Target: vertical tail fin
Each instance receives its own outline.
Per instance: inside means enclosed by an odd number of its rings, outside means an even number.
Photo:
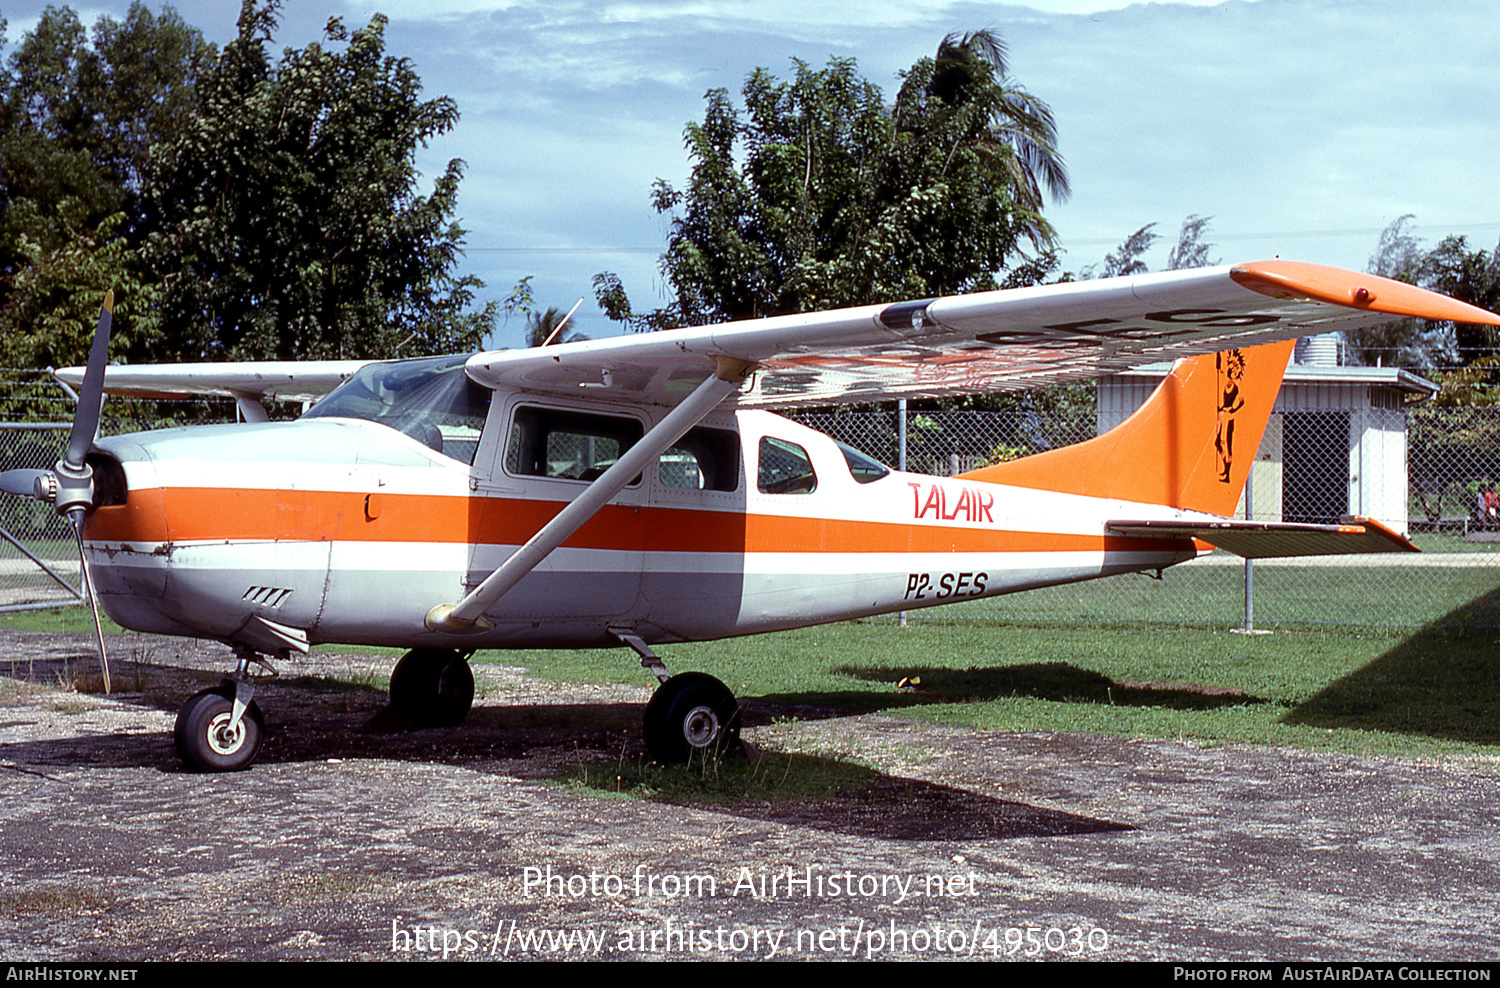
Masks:
[[[980,469],[963,475],[968,479],[1051,491],[1166,505],[1228,517],[1236,507],[1276,399],[1295,341],[1230,350],[1180,361],[1144,405],[1116,428],[1083,443]]]

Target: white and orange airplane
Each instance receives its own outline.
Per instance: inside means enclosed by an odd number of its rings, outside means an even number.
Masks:
[[[183,760],[201,770],[239,770],[252,764],[264,734],[253,667],[324,642],[406,647],[391,676],[392,705],[415,726],[458,724],[473,702],[468,657],[479,648],[630,646],[661,683],[644,712],[647,749],[664,762],[727,749],[738,741],[739,706],[727,686],[703,673],[669,674],[650,646],[776,631],[1170,566],[1216,545],[1248,557],[1415,549],[1397,533],[1368,518],[1327,526],[1231,521],[1296,337],[1410,316],[1500,325],[1500,317],[1409,285],[1330,268],[1279,261],[930,299],[534,348],[419,360],[106,367],[108,302],[86,367],[59,373],[82,390],[68,452],[54,470],[0,474],[0,489],[51,501],[74,522],[91,599],[126,629],[225,641],[239,661],[224,685],[186,700],[174,733]],[[1168,358],[1182,358],[1149,401],[1120,427],[1084,443],[947,479],[899,472],[767,409],[1016,389],[1092,377]],[[247,422],[95,439],[103,392],[136,395],[217,394],[236,397]],[[268,423],[261,398],[316,401],[297,421]]]

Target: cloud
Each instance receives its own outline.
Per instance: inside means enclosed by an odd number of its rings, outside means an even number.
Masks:
[[[454,97],[463,119],[421,158],[429,176],[454,156],[469,162],[459,205],[474,251],[465,263],[499,296],[522,274],[535,273],[540,300],[571,304],[596,270],[617,269],[639,301],[650,303],[666,224],[648,205],[654,177],[681,184],[691,167],[681,142],[684,123],[701,117],[705,90],[721,86],[736,95],[748,71],[760,65],[785,78],[795,57],[820,66],[831,57],[857,57],[861,73],[891,94],[901,72],[951,31],[991,26],[1008,40],[1014,77],[1053,108],[1075,191],[1071,202],[1049,210],[1075,269],[1096,262],[1128,233],[1152,220],[1169,239],[1188,213],[1211,215],[1215,254],[1229,259],[1275,254],[1362,267],[1382,226],[1409,211],[1430,240],[1452,231],[1491,243],[1500,232],[1500,181],[1490,159],[1500,143],[1500,74],[1494,71],[1491,17],[1468,0],[1432,0],[1417,7],[1402,0],[1234,0],[1218,4],[1124,4],[1100,0],[1047,0],[1023,8],[969,0],[883,0],[855,5],[808,4],[803,0],[679,0],[590,3],[579,0],[346,0],[313,13],[305,4],[287,4],[277,46],[316,40],[330,8],[355,25],[379,10],[389,15],[388,51],[412,60],[428,93]],[[176,7],[220,43],[233,35],[232,3],[189,0]],[[12,44],[46,0],[9,0]],[[90,15],[124,16],[128,0],[93,1]],[[527,248],[608,247],[594,255],[525,252]],[[1147,258],[1154,268],[1164,264],[1168,242]]]

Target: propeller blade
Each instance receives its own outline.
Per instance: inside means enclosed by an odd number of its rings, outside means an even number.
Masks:
[[[89,356],[85,374],[79,393],[79,400],[64,460],[67,465],[75,470],[82,470],[89,449],[96,438],[102,410],[104,373],[108,358],[108,349],[114,303],[114,291],[108,291],[105,297]]]
[[[40,478],[51,475],[51,471],[31,468],[20,468],[0,472],[0,491],[27,497],[39,498],[37,483]]]
[[[80,559],[81,581],[90,605],[95,631],[105,694],[111,693],[111,677],[99,613],[97,597],[82,539],[82,527],[87,511],[81,505],[68,510],[68,517],[72,523]]]

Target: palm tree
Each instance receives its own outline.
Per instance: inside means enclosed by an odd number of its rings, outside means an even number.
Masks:
[[[549,339],[566,317],[555,307],[550,307],[543,312],[527,312],[526,338],[528,347],[537,347],[547,344]],[[551,340],[552,344],[575,342],[589,339],[586,335],[566,329],[555,339]]]
[[[998,35],[988,30],[949,34],[939,45],[925,92],[960,114],[958,139],[950,151],[950,156],[966,145],[982,154],[1009,179],[1015,189],[1017,204],[1033,216],[1028,232],[1037,246],[1055,239],[1055,233],[1041,216],[1044,185],[1054,203],[1063,203],[1071,194],[1065,163],[1057,148],[1056,126],[1050,107],[1008,78],[1006,45]]]

